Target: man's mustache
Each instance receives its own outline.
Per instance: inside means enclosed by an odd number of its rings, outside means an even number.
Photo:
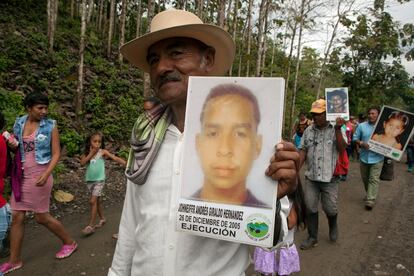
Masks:
[[[181,81],[181,75],[176,71],[172,72],[169,72],[164,74],[159,77],[158,86],[159,87],[160,87],[166,83],[172,81]]]

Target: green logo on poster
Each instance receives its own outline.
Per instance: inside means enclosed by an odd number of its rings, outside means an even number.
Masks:
[[[251,223],[247,224],[247,226],[249,234],[253,236],[253,237],[260,238],[265,236],[268,232],[269,228],[267,224],[263,222],[259,223],[255,222],[257,223]]]
[[[251,214],[247,219],[245,228],[245,232],[249,238],[255,241],[258,241],[266,239],[270,236],[269,230],[271,222],[265,215],[261,214]]]
[[[397,152],[394,152],[393,151],[392,156],[397,158],[401,155]]]

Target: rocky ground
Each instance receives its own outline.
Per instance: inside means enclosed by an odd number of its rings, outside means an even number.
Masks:
[[[336,244],[329,243],[327,221],[323,215],[320,216],[319,246],[311,250],[299,252],[301,260],[301,272],[295,275],[414,275],[414,214],[413,210],[414,194],[414,175],[407,172],[405,162],[395,163],[395,180],[381,182],[380,195],[377,206],[371,211],[366,211],[363,206],[364,193],[359,175],[359,167],[357,162],[351,162],[350,173],[347,181],[340,184],[339,220],[340,238]],[[122,168],[111,162],[107,162],[108,179],[104,199],[105,212],[109,222],[89,238],[82,238],[80,231],[88,220],[88,198],[82,178],[84,172],[74,163],[66,165],[68,170],[59,177],[59,188],[75,194],[74,202],[64,204],[53,201],[52,213],[60,218],[68,230],[78,242],[79,250],[70,258],[59,261],[54,259],[54,254],[60,246],[56,238],[43,228],[28,220],[23,248],[23,268],[10,274],[18,276],[57,275],[106,275],[111,262],[116,243],[110,236],[117,231],[125,188]],[[306,232],[302,231],[296,234],[296,245],[306,238]],[[256,275],[251,266],[247,272],[248,276]]]

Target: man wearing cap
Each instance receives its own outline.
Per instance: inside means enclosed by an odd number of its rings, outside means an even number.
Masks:
[[[245,245],[191,235],[175,231],[175,214],[177,210],[178,189],[180,174],[179,170],[181,157],[188,81],[189,76],[211,76],[224,75],[233,62],[235,47],[230,35],[219,27],[205,24],[196,16],[189,12],[178,10],[169,10],[157,14],[152,21],[149,33],[131,41],[121,48],[121,52],[130,62],[149,74],[155,94],[162,104],[157,105],[140,116],[134,126],[131,137],[131,149],[126,171],[127,181],[127,190],[119,230],[119,237],[109,275],[243,275],[249,264],[248,249]],[[265,174],[278,182],[277,196],[280,198],[296,189],[298,178],[299,155],[291,143],[279,143]],[[284,224],[282,229],[287,229]]]
[[[318,241],[318,212],[319,198],[321,198],[322,207],[328,218],[330,241],[335,242],[338,237],[337,216],[338,210],[337,206],[338,196],[338,178],[333,176],[338,155],[346,149],[346,138],[345,131],[341,127],[344,123],[344,119],[337,117],[335,126],[331,125],[326,119],[326,101],[323,99],[319,99],[312,104],[311,112],[314,124],[306,129],[301,140],[300,153],[300,168],[306,160],[307,167],[305,173],[305,200],[307,208],[307,218],[308,237],[301,245],[301,249],[309,249],[317,245]]]

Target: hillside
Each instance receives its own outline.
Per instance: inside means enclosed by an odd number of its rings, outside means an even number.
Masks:
[[[127,157],[129,133],[142,106],[141,76],[139,71],[114,61],[116,57],[109,59],[103,57],[104,43],[99,34],[92,28],[88,29],[85,57],[84,105],[82,115],[76,119],[73,102],[77,83],[79,36],[79,19],[71,19],[65,10],[59,10],[55,42],[54,53],[48,53],[47,40],[47,24],[46,1],[10,1],[0,3],[0,110],[6,115],[7,129],[11,130],[16,117],[25,113],[22,104],[23,96],[31,91],[40,91],[48,94],[51,102],[49,109],[49,117],[57,120],[62,147],[62,158],[54,171],[55,181],[54,188],[70,192],[75,196],[75,200],[68,204],[58,204],[54,199],[51,203],[51,212],[57,216],[62,216],[64,212],[85,212],[89,198],[83,181],[84,169],[80,167],[79,158],[85,137],[92,131],[99,130],[104,133],[106,140],[106,147],[125,158]],[[125,189],[125,179],[123,175],[123,168],[111,162],[107,162],[107,186],[103,198],[104,202],[122,202]]]
[[[87,32],[84,69],[85,75],[84,88],[83,111],[80,117],[75,117],[73,101],[76,90],[79,56],[78,51],[79,47],[80,25],[79,19],[72,19],[66,10],[59,10],[53,54],[48,52],[47,39],[47,24],[46,1],[10,1],[0,3],[0,109],[5,113],[8,120],[8,130],[12,126],[15,117],[24,113],[21,103],[22,97],[30,91],[39,91],[47,93],[50,97],[51,103],[49,112],[50,116],[58,121],[64,152],[71,156],[79,153],[84,139],[87,134],[95,130],[102,131],[113,147],[117,148],[126,143],[132,126],[142,105],[142,82],[140,72],[126,65],[115,62],[116,56],[108,60],[104,55],[104,41],[100,34],[92,26]],[[113,50],[118,47],[113,45]]]

